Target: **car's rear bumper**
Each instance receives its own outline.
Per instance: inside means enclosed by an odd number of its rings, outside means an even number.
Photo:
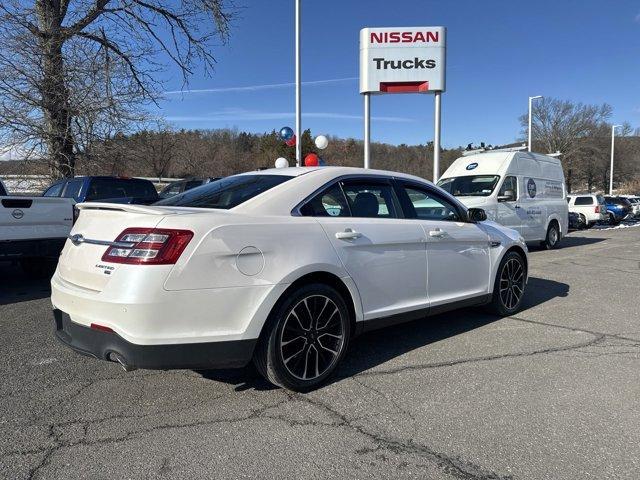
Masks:
[[[31,257],[46,257],[57,258],[62,250],[66,241],[66,237],[62,238],[50,238],[23,240],[6,240],[0,241],[0,259],[6,260],[11,259],[15,259]]]
[[[167,344],[140,345],[129,342],[114,332],[102,331],[73,322],[69,315],[54,308],[55,334],[60,342],[79,353],[103,360],[118,361],[129,367],[149,369],[197,369],[242,367],[251,360],[257,339],[199,343]]]

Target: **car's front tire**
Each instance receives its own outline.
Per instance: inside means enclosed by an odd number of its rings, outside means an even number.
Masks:
[[[322,384],[333,372],[345,354],[351,334],[351,323],[348,309],[342,296],[333,288],[325,284],[315,283],[305,285],[294,291],[276,307],[271,316],[254,354],[254,363],[258,371],[271,383],[295,391],[308,391]]]
[[[491,311],[496,314],[502,316],[509,316],[518,312],[522,305],[524,294],[527,274],[525,261],[519,253],[512,251],[506,254],[501,261],[497,271],[491,303],[489,305]]]

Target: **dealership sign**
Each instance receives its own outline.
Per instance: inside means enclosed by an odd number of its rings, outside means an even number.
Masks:
[[[413,27],[409,28],[365,28],[360,31],[360,93],[429,93],[445,91],[446,28],[442,27]]]

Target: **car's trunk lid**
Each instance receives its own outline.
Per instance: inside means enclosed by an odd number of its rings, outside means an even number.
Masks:
[[[153,228],[168,215],[174,215],[180,213],[168,209],[135,205],[123,205],[104,203],[84,203],[78,205],[80,213],[63,251],[58,266],[58,272],[61,279],[75,286],[92,291],[102,291],[108,283],[115,275],[120,265],[102,261],[102,257],[109,245],[101,245],[90,242],[113,242],[125,229],[130,227]],[[154,268],[152,265],[143,268]]]

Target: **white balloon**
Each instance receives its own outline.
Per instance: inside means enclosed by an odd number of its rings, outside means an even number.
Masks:
[[[322,135],[320,135],[315,138],[315,144],[318,149],[322,150],[326,148],[327,148],[329,142],[326,136]]]
[[[275,162],[275,168],[285,168],[289,167],[289,163],[287,159],[283,157],[279,157]]]

